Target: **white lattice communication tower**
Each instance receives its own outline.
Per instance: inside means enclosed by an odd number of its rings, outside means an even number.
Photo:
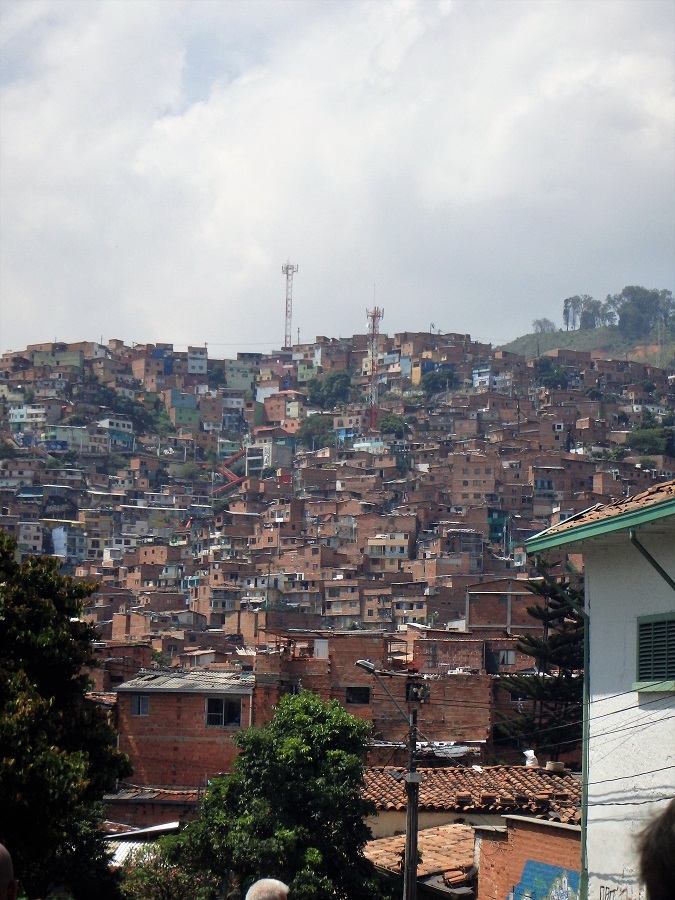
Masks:
[[[282,268],[282,273],[286,275],[286,291],[285,314],[285,328],[284,349],[290,349],[292,346],[292,300],[293,276],[298,270],[298,266],[287,262]]]
[[[377,424],[378,388],[378,365],[379,323],[384,315],[384,309],[376,306],[371,310],[366,310],[368,321],[369,319],[369,335],[371,376],[370,383],[370,427],[373,431]]]

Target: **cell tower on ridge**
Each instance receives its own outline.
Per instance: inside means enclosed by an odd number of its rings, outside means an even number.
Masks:
[[[292,298],[293,276],[298,270],[298,266],[287,262],[282,268],[282,273],[286,275],[286,292],[285,315],[285,330],[284,349],[291,349],[292,345]]]
[[[378,391],[378,353],[379,323],[384,315],[384,309],[376,306],[371,310],[366,310],[368,321],[369,319],[369,351],[371,371],[370,390],[370,396],[369,400],[370,408],[370,426],[371,430],[375,430],[377,423]]]

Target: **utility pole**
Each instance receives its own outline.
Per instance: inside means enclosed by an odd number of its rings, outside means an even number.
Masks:
[[[370,407],[370,426],[372,432],[375,428],[377,423],[378,389],[378,376],[377,367],[378,351],[379,323],[384,315],[384,309],[376,306],[371,310],[366,310],[367,315],[369,322],[369,350],[371,370],[369,405]]]
[[[423,703],[428,697],[428,685],[410,675],[406,676],[406,697],[409,707],[409,713],[403,709],[380,676],[392,677],[394,673],[378,670],[370,660],[356,660],[355,666],[371,674],[393,702],[396,708],[409,724],[409,730],[407,736],[408,763],[406,772],[403,777],[407,799],[406,816],[406,842],[405,846],[403,900],[417,900],[417,890],[419,810],[419,793],[422,776],[416,769],[417,711],[414,704]]]
[[[404,900],[416,900],[417,894],[418,842],[418,816],[421,775],[417,772],[415,759],[417,724],[417,710],[412,708],[409,721],[410,727],[408,735],[408,769],[405,776],[405,786],[407,798],[406,823],[406,841],[404,865],[404,883],[403,896]]]
[[[282,272],[286,277],[285,323],[285,328],[284,349],[291,349],[292,345],[292,298],[293,276],[298,270],[298,266],[287,262],[282,268]]]

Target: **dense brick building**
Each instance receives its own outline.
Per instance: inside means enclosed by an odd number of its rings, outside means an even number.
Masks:
[[[241,728],[251,725],[253,682],[252,676],[207,671],[154,670],[142,672],[138,677],[118,686],[118,705],[119,749],[129,755],[134,770],[133,781],[143,785],[201,787],[218,772],[229,771],[236,752],[233,738]]]

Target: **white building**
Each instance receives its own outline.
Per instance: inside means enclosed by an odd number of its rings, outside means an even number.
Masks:
[[[675,796],[675,481],[659,483],[637,496],[602,507],[594,508],[536,535],[527,542],[528,553],[542,554],[549,550],[584,551],[586,607],[590,620],[589,672],[588,816],[586,840],[590,898],[620,897],[624,900],[645,900],[644,886],[639,885],[635,835]]]
[[[202,375],[206,376],[208,367],[208,352],[206,347],[188,347],[187,356],[188,363],[187,366],[188,374],[195,375]]]

